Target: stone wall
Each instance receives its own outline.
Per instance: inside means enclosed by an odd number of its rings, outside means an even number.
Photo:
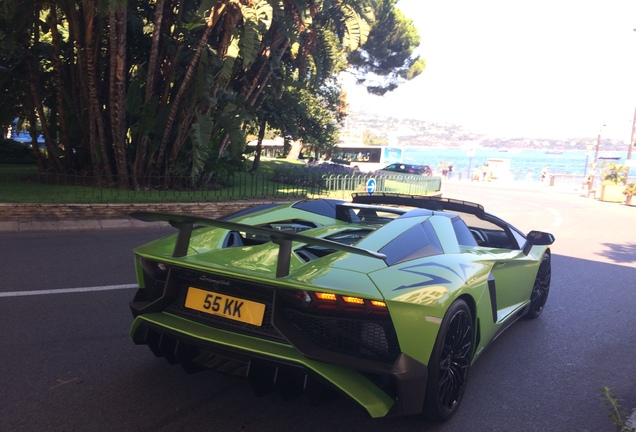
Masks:
[[[158,203],[136,204],[26,204],[0,203],[0,221],[7,222],[29,222],[47,220],[74,220],[97,219],[102,220],[127,219],[129,213],[142,211],[190,214],[215,218],[227,215],[257,205],[271,203],[276,201],[249,200],[243,201],[193,203]]]

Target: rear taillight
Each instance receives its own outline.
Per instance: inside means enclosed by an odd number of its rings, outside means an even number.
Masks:
[[[139,257],[139,261],[145,273],[152,278],[156,280],[166,280],[168,271],[168,267],[166,264],[150,260],[145,258]]]
[[[353,296],[348,296],[326,292],[296,291],[287,291],[286,296],[294,299],[297,304],[305,308],[322,311],[349,312],[363,314],[370,314],[387,315],[388,311],[386,303],[380,300],[374,300]]]

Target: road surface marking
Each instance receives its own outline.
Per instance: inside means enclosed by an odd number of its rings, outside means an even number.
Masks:
[[[99,286],[93,287],[86,287],[72,288],[60,289],[42,290],[26,291],[4,292],[0,292],[0,297],[16,297],[40,295],[61,294],[69,293],[88,292],[102,291],[137,288],[138,284],[124,284],[122,285]]]
[[[560,212],[554,208],[546,207],[546,210],[551,213],[554,217],[555,218],[551,225],[551,227],[556,227],[560,226],[563,222],[563,219]]]

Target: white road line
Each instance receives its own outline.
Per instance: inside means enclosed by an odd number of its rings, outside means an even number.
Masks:
[[[547,207],[546,206],[546,210],[551,213],[555,218],[551,225],[551,227],[557,227],[561,225],[563,223],[563,219],[559,211],[553,208]]]
[[[554,218],[551,224],[550,225],[551,229],[559,226],[563,223],[563,218],[558,210],[555,209],[550,207],[545,207],[541,204],[529,201],[519,201],[527,204],[544,208],[547,212],[551,213]]]
[[[137,288],[138,284],[125,284],[121,285],[100,286],[92,287],[86,287],[72,288],[60,289],[42,290],[26,291],[4,292],[0,292],[0,297],[16,297],[40,295],[61,294],[69,293],[102,291]]]

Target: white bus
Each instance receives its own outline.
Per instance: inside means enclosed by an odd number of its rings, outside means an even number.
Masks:
[[[399,147],[355,144],[351,145],[339,144],[332,151],[331,158],[331,162],[356,168],[364,172],[372,172],[383,168],[394,163],[401,163],[403,160],[403,149]],[[277,158],[284,157],[284,143],[282,139],[278,138],[273,140],[263,140],[262,147],[262,157]],[[248,146],[253,147],[257,146],[257,141],[255,140],[248,143]],[[304,155],[308,159],[311,155]]]
[[[371,172],[381,169],[390,164],[402,162],[403,156],[403,149],[399,147],[389,146],[359,145],[354,145],[338,144],[334,149],[332,155],[332,162],[339,163],[355,168],[357,167],[360,171]]]

